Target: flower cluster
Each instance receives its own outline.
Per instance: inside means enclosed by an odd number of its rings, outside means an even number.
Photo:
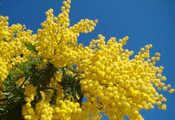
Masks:
[[[155,57],[150,57],[150,48],[152,48],[152,44],[147,45],[144,47],[131,59],[134,52],[122,47],[126,45],[129,38],[127,36],[117,41],[115,37],[112,37],[107,41],[103,35],[99,34],[97,40],[93,39],[88,46],[83,46],[83,43],[78,43],[77,39],[80,33],[91,33],[99,20],[94,20],[85,19],[70,27],[69,13],[71,0],[63,1],[64,6],[61,8],[62,12],[56,18],[53,14],[53,9],[48,10],[46,13],[47,19],[40,25],[44,28],[38,30],[37,34],[32,34],[32,30],[26,30],[25,25],[16,24],[16,25],[8,26],[8,17],[0,16],[0,108],[4,109],[0,116],[8,116],[12,114],[8,112],[15,110],[15,106],[9,110],[5,110],[7,104],[12,105],[20,102],[21,114],[22,119],[29,120],[86,120],[93,119],[98,120],[102,118],[101,111],[112,120],[123,120],[124,115],[128,116],[131,120],[145,120],[139,112],[142,109],[148,110],[153,109],[156,104],[159,109],[166,110],[166,103],[167,99],[157,91],[169,91],[169,93],[174,93],[175,89],[171,88],[171,84],[165,85],[166,77],[162,75],[163,70],[163,66],[157,67],[156,62],[160,60],[160,53],[155,53]],[[84,96],[88,99],[83,102]]]

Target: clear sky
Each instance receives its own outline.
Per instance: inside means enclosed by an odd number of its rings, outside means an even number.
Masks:
[[[147,44],[153,44],[153,48],[151,50],[151,55],[154,55],[155,52],[161,52],[161,58],[157,65],[158,66],[162,65],[165,68],[163,73],[167,78],[166,84],[172,84],[173,87],[175,87],[175,0],[72,0],[71,7],[70,17],[71,21],[71,25],[75,24],[81,19],[98,19],[99,21],[95,29],[92,33],[88,34],[81,34],[78,40],[86,45],[88,45],[91,39],[97,39],[98,34],[102,34],[108,39],[111,37],[116,37],[117,39],[125,37],[126,35],[130,38],[127,44],[124,48],[135,51],[136,54],[142,46],[143,47]],[[48,9],[53,8],[56,16],[61,12],[62,0],[0,0],[0,14],[5,16],[9,16],[9,21],[10,25],[18,23],[25,24],[27,28],[33,30],[35,34],[38,28],[41,28],[40,23],[46,19],[45,13]],[[167,110],[165,111],[157,109],[155,105],[155,109],[147,111],[142,109],[141,113],[146,120],[174,120],[175,106],[175,94],[171,94],[171,95],[167,92],[161,92],[167,99]],[[102,120],[107,120],[107,118],[103,116]]]

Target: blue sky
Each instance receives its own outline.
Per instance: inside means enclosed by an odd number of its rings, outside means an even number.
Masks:
[[[170,83],[174,88],[175,86],[175,50],[175,0],[107,0],[72,0],[71,7],[70,17],[71,21],[71,25],[75,24],[81,19],[98,19],[99,21],[95,29],[92,33],[88,34],[81,34],[78,40],[86,45],[88,45],[91,39],[97,39],[98,34],[102,34],[108,39],[111,37],[122,38],[128,35],[130,39],[125,47],[130,50],[134,50],[136,54],[142,46],[143,47],[147,44],[153,44],[153,48],[151,50],[151,55],[154,55],[155,52],[161,52],[161,59],[157,64],[158,66],[163,65],[165,69],[163,73],[167,78],[166,84]],[[61,12],[62,0],[0,0],[1,3],[0,8],[0,13],[5,16],[9,16],[9,21],[10,25],[18,23],[25,24],[27,28],[33,30],[36,34],[37,29],[41,28],[40,23],[46,19],[45,12],[50,8],[54,8],[54,14],[57,15]],[[174,105],[175,95],[173,94],[170,95],[168,92],[162,92],[167,99],[167,111],[158,110],[156,105],[155,109],[147,111],[142,109],[141,113],[146,120],[171,120],[175,119],[174,115],[175,111],[175,103]],[[102,120],[107,120],[107,118],[103,116]]]

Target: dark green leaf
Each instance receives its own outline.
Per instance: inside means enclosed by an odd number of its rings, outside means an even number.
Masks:
[[[9,42],[4,38],[1,39],[5,42]]]
[[[12,94],[11,93],[8,97],[8,99],[10,99],[15,96]]]
[[[24,44],[27,48],[28,50],[36,54],[37,52],[35,48],[35,46],[34,46],[30,43],[28,43],[24,42]]]

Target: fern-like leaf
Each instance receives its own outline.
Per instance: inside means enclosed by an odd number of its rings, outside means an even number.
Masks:
[[[35,54],[37,54],[37,52],[34,45],[31,44],[33,43],[30,43],[24,42],[24,44],[28,50],[34,53]]]
[[[1,39],[5,42],[9,42],[4,38]]]

